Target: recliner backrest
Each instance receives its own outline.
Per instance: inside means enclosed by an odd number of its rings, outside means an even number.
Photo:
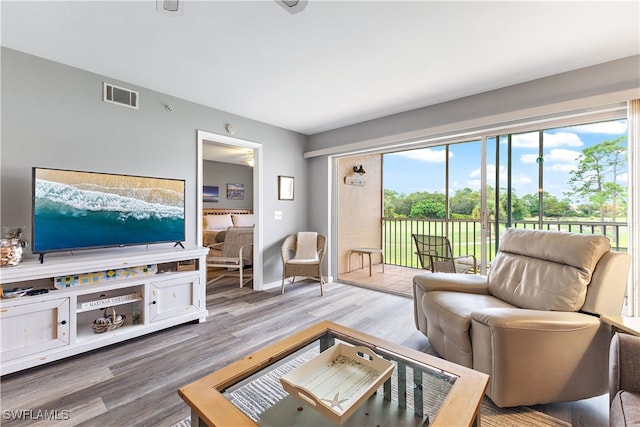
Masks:
[[[562,311],[578,311],[583,307],[586,297],[587,289],[597,264],[601,257],[610,250],[609,240],[603,236],[536,230],[516,229],[510,228],[503,233],[500,244],[500,250],[489,272],[488,279],[489,292],[494,296],[521,308]]]

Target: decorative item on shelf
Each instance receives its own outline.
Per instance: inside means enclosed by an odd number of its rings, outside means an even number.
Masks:
[[[79,303],[79,307],[82,309],[100,308],[110,304],[113,305],[120,304],[128,301],[141,300],[142,298],[141,294],[136,292],[131,294],[121,295],[113,297],[94,300]]]
[[[147,265],[118,269],[114,269],[71,275],[59,276],[54,278],[54,287],[58,289],[65,288],[102,283],[102,282],[116,279],[129,278],[139,276],[151,275],[157,273],[157,264],[151,264]]]
[[[27,246],[27,242],[20,238],[25,227],[3,227],[3,237],[0,241],[0,267],[10,267],[17,266],[22,261],[24,248]]]
[[[102,333],[111,331],[120,327],[124,325],[126,320],[126,316],[117,314],[114,307],[107,307],[104,311],[104,316],[95,320],[93,323],[92,328],[95,333]]]
[[[17,288],[7,289],[2,291],[2,298],[16,298],[21,297],[25,295],[30,291],[34,289],[32,287],[28,287],[26,288]]]

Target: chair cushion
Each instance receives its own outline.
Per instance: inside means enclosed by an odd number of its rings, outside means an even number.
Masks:
[[[317,243],[317,232],[298,232],[297,236],[296,247],[296,252],[293,260],[302,260],[306,261],[313,262],[318,260]]]
[[[472,312],[486,308],[502,307],[513,308],[513,306],[490,295],[468,294],[461,292],[439,291],[426,292],[422,300],[422,308],[427,317],[428,335],[430,343],[441,356],[450,361],[472,368],[472,348],[470,335],[471,317]]]
[[[584,304],[588,285],[597,262],[611,248],[608,239],[603,236],[573,234],[569,233],[518,229],[506,229],[500,243],[500,250],[490,270],[488,280],[490,294],[521,308],[564,311],[579,311]]]

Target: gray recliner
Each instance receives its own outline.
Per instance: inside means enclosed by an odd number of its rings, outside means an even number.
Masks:
[[[640,336],[616,333],[612,340],[610,348],[609,392],[610,404],[610,427],[631,426],[640,426]]]
[[[630,262],[630,255],[611,252],[608,239],[602,236],[507,228],[501,239],[500,248],[488,276],[444,273],[424,273],[414,277],[414,311],[416,327],[427,336],[432,346],[443,358],[490,375],[490,382],[486,393],[497,406],[505,407],[577,400],[603,394],[608,391],[608,353],[611,334],[610,327],[600,322],[598,314],[621,314]]]

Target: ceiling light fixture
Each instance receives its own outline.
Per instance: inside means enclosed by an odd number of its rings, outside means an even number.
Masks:
[[[183,10],[184,0],[156,0],[156,8],[157,12],[167,15],[172,16],[179,16],[183,14]]]
[[[305,9],[308,3],[308,0],[274,0],[288,12],[292,14],[298,13]]]

